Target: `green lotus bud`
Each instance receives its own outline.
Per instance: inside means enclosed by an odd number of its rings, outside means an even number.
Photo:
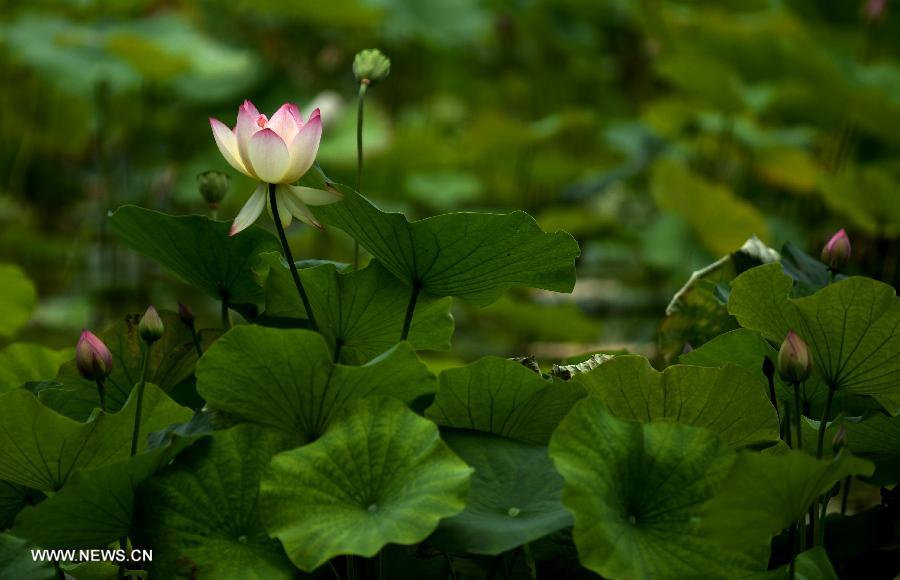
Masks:
[[[812,368],[809,349],[806,343],[791,329],[787,335],[780,348],[778,355],[778,372],[782,379],[790,383],[797,384],[802,382],[809,378]]]
[[[848,263],[851,253],[851,246],[849,238],[846,234],[845,230],[841,229],[831,237],[827,244],[823,248],[821,254],[821,260],[833,270],[839,270]]]
[[[164,330],[164,325],[155,307],[150,305],[141,319],[138,326],[139,335],[146,343],[151,344],[157,341],[163,336]]]
[[[360,83],[370,85],[374,85],[387,77],[390,72],[391,62],[379,49],[366,49],[357,53],[354,59],[353,66],[353,71],[355,76]]]
[[[231,180],[230,176],[224,173],[212,170],[208,170],[197,175],[197,181],[199,192],[203,198],[212,209],[216,209],[228,192]]]

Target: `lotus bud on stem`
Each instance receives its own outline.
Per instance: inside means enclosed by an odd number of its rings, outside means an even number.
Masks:
[[[218,207],[229,191],[231,179],[229,175],[218,171],[208,170],[197,175],[197,183],[199,192],[207,204],[211,212],[212,219],[216,219]]]
[[[851,243],[844,229],[841,229],[831,237],[822,250],[821,255],[821,259],[829,268],[833,274],[841,270],[847,263],[851,255]]]
[[[139,335],[144,343],[140,378],[137,393],[135,417],[130,456],[136,456],[140,435],[140,427],[143,397],[146,384],[147,372],[151,350],[154,343],[158,341],[164,334],[164,325],[155,307],[150,305],[138,324]]]
[[[98,388],[100,407],[103,411],[107,411],[105,396],[105,381],[112,369],[113,365],[112,355],[101,339],[88,330],[83,330],[76,346],[76,365],[81,375],[87,380],[95,382]]]

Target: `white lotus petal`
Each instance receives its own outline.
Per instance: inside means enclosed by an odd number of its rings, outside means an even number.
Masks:
[[[300,202],[306,205],[315,206],[332,204],[343,199],[343,194],[338,191],[325,190],[301,186],[288,186],[290,189],[291,194]]]
[[[287,208],[293,216],[300,220],[321,230],[325,229],[315,217],[310,210],[292,191],[292,186],[284,185],[279,185],[276,194],[278,196],[279,210],[283,207]]]
[[[256,133],[251,139],[249,151],[249,158],[254,171],[259,179],[267,183],[281,183],[290,164],[290,157],[287,146],[276,132],[267,128]]]
[[[259,183],[254,192],[249,199],[244,205],[236,217],[228,235],[232,236],[247,228],[257,220],[266,204],[266,184]]]
[[[314,163],[318,150],[322,132],[322,125],[319,110],[316,109],[290,144],[290,166],[283,178],[283,182],[288,183],[295,181],[307,172]]]
[[[215,140],[220,152],[228,163],[235,169],[246,175],[250,175],[248,171],[241,160],[237,145],[237,138],[233,131],[220,121],[213,118],[209,118],[210,123]]]

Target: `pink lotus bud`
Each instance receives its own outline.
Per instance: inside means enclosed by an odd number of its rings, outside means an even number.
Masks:
[[[850,241],[843,228],[833,235],[824,247],[821,254],[821,260],[833,270],[839,270],[848,262],[851,254],[851,246]]]
[[[867,20],[872,21],[880,19],[883,15],[887,4],[887,0],[867,0],[864,10],[865,16]]]
[[[847,445],[847,432],[845,427],[842,424],[838,429],[833,438],[832,443],[832,448],[834,453],[837,454],[841,449]]]
[[[787,335],[780,348],[778,355],[778,371],[781,378],[788,382],[796,384],[804,381],[809,378],[812,368],[810,354],[807,344],[791,329]]]
[[[81,375],[86,379],[91,381],[104,380],[111,372],[113,365],[112,355],[101,339],[88,330],[83,330],[76,346],[76,365]]]
[[[151,344],[161,338],[164,333],[164,325],[155,307],[150,305],[141,319],[138,326],[139,335],[146,343]]]
[[[179,301],[178,304],[178,312],[180,320],[188,327],[192,327],[195,322],[195,317],[193,312],[188,306],[183,303]]]

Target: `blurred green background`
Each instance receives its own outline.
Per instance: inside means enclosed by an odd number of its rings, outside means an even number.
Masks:
[[[194,176],[207,169],[227,171],[234,181],[218,216],[231,220],[253,187],[231,169],[217,152],[206,117],[213,116],[232,126],[239,103],[247,97],[269,115],[285,100],[322,109],[325,129],[318,162],[334,180],[355,183],[356,82],[350,68],[357,50],[378,46],[393,60],[391,76],[368,93],[365,132],[366,158],[362,192],[384,207],[418,218],[452,210],[528,210],[546,230],[565,229],[582,244],[578,284],[572,296],[516,291],[479,312],[457,303],[453,357],[464,360],[487,354],[528,355],[554,360],[585,351],[624,349],[654,356],[666,304],[694,270],[738,249],[752,233],[777,250],[788,239],[814,256],[837,228],[846,227],[854,247],[850,271],[897,284],[900,245],[900,5],[891,1],[815,0],[676,1],[672,0],[330,0],[326,1],[212,0],[193,2],[136,0],[0,1],[0,261],[19,265],[35,285],[34,316],[15,338],[59,346],[74,344],[82,325],[100,329],[151,302],[170,310],[182,299],[197,311],[201,326],[217,326],[217,306],[119,243],[106,225],[107,211],[129,202],[171,213],[206,213]],[[289,231],[298,259],[317,257],[349,261],[353,250],[342,234],[294,226]],[[20,283],[14,269],[4,269],[6,287]]]

